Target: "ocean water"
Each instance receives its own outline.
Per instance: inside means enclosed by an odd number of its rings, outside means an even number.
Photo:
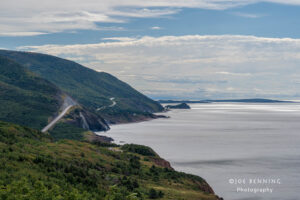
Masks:
[[[171,118],[153,120],[145,122],[112,126],[112,128],[106,135],[112,137],[116,143],[133,143],[147,145],[151,147],[162,157],[169,161],[173,167],[177,170],[198,175],[205,179],[212,187],[216,194],[227,200],[300,200],[300,104],[296,103],[264,104],[230,103],[213,103],[211,104],[191,104],[192,110],[175,110],[165,113]]]

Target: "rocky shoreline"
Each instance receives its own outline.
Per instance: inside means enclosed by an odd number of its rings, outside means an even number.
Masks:
[[[218,200],[225,200],[221,197],[217,196],[211,186],[205,181],[204,180],[205,184],[202,183],[204,182],[195,183],[197,184],[199,189],[207,193],[211,194],[216,195],[217,199]],[[113,144],[114,139],[110,137],[109,137],[94,133],[94,135],[91,139],[95,142],[99,142],[104,143]],[[157,165],[171,170],[176,170],[171,166],[170,162],[164,159],[159,157],[160,158],[152,158],[152,160],[151,161]],[[128,122],[131,123],[137,123],[151,120],[155,119],[164,118],[169,118],[169,116],[163,115],[158,115],[152,114],[151,118],[145,118],[142,120],[137,120],[133,122]],[[116,124],[113,125],[125,124],[129,124],[127,123],[120,123]],[[166,109],[165,112],[169,111],[171,109]]]

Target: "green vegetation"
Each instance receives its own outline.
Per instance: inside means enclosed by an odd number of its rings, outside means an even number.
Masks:
[[[0,57],[0,119],[8,122],[0,122],[0,200],[7,200],[118,200],[171,199],[207,200],[218,199],[205,181],[199,177],[174,171],[168,162],[159,157],[151,148],[145,146],[130,144],[122,146],[111,144],[109,138],[98,136],[91,132],[78,127],[85,125],[92,130],[107,130],[107,123],[101,116],[113,122],[127,122],[151,117],[153,112],[162,110],[161,105],[141,94],[126,84],[106,73],[99,73],[72,62],[51,56],[39,54],[5,51],[0,51],[0,53],[15,60],[15,62],[5,57]],[[59,123],[46,134],[36,131],[46,126],[49,118],[58,112],[63,98],[66,94],[70,95],[80,103],[69,111]],[[99,113],[96,108],[101,108]],[[9,122],[21,124],[15,125]]]
[[[143,148],[136,146],[132,148],[127,147],[122,150],[118,147],[105,147],[85,142],[70,140],[63,140],[55,141],[49,136],[35,130],[4,122],[0,122],[0,199],[5,200],[29,200],[33,199],[46,200],[52,199],[59,200],[123,200],[150,199],[187,199],[192,200],[207,199],[218,199],[211,192],[207,183],[199,177],[177,172],[171,169],[162,167],[148,160],[154,159],[160,159],[156,154],[151,156],[146,156],[130,152],[130,151]],[[127,152],[127,148],[132,150]]]
[[[151,188],[149,192],[149,198],[152,199],[156,199],[161,198],[165,195],[164,194],[162,191],[158,191],[158,193],[155,189]]]
[[[20,124],[33,128],[40,129],[46,125],[49,117],[51,117],[59,109],[60,93],[59,89],[48,81],[41,78],[28,71],[20,65],[4,57],[0,57],[0,120],[3,120]]]
[[[83,129],[82,129],[67,123],[61,122],[60,122],[56,124],[54,128],[49,131],[49,132],[51,135],[55,140],[64,139],[82,140],[84,139],[84,132],[88,131]]]
[[[113,122],[126,122],[138,120],[144,117],[151,117],[150,113],[162,111],[163,107],[158,103],[148,98],[131,87],[108,73],[98,72],[84,67],[74,62],[52,56],[42,54],[21,52],[7,51],[1,50],[0,54],[16,61],[42,77],[50,81],[56,85],[62,90],[74,98],[82,105],[89,109],[90,111],[102,116],[107,120]],[[109,98],[115,98],[116,105],[113,107],[108,107],[114,103]],[[99,108],[104,108],[99,111],[95,111]]]
[[[142,155],[147,156],[156,156],[156,153],[149,147],[142,145],[130,144],[126,144],[124,145],[123,145],[121,149],[126,151]]]

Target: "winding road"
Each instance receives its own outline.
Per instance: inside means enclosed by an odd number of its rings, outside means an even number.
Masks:
[[[110,98],[110,101],[112,101],[112,104],[108,106],[103,106],[99,108],[96,109],[96,111],[99,111],[107,108],[108,107],[113,107],[117,104],[114,97]]]
[[[109,107],[113,107],[117,104],[114,97],[110,98],[110,99],[112,102],[111,106],[110,104]]]
[[[67,96],[64,100],[64,102],[61,108],[62,112],[56,117],[45,127],[41,130],[41,132],[45,132],[49,130],[52,127],[67,113],[73,106],[77,105],[77,104],[71,97]]]

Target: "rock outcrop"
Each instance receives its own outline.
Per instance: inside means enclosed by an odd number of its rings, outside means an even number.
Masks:
[[[153,157],[155,158],[151,158],[151,161],[155,163],[157,165],[161,167],[167,168],[173,170],[174,170],[171,166],[171,164],[167,161],[161,158]]]
[[[96,132],[101,131],[107,131],[110,129],[109,126],[104,119],[94,114],[79,106],[77,106],[68,113],[69,114],[65,116],[64,121],[68,123],[72,124],[76,126],[84,129],[89,130]]]
[[[181,104],[173,105],[168,105],[164,107],[167,109],[190,109],[190,106],[188,104],[184,103],[179,103]]]

